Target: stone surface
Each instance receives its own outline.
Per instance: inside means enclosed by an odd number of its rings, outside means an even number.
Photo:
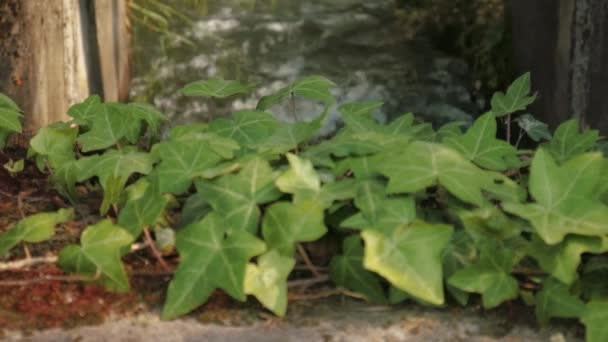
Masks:
[[[167,322],[160,321],[156,313],[148,313],[133,317],[111,320],[101,325],[66,330],[56,329],[36,332],[27,336],[17,332],[9,332],[4,337],[4,341],[78,341],[82,342],[115,341],[246,341],[250,342],[261,341],[388,341],[520,341],[524,342],[539,341],[582,341],[582,337],[574,337],[575,326],[559,326],[541,330],[529,324],[524,314],[514,317],[519,323],[506,321],[505,312],[490,312],[482,313],[467,309],[452,307],[445,309],[424,308],[414,304],[395,307],[374,306],[356,301],[330,298],[319,301],[300,302],[292,305],[286,318],[281,320],[265,315],[266,321],[260,319],[261,312],[257,311],[257,318],[253,320],[244,318],[250,313],[239,316],[232,313],[226,316],[238,317],[242,320],[220,320],[213,323],[202,323],[194,318],[204,315]]]

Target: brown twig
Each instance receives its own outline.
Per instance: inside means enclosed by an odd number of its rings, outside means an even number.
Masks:
[[[305,249],[301,244],[297,244],[297,249],[305,264],[315,277],[320,277],[321,275],[317,270],[313,263],[311,261]]]
[[[162,254],[160,252],[156,247],[153,239],[152,238],[148,228],[144,227],[143,231],[144,235],[144,238],[146,243],[149,247],[154,256],[157,260],[163,269],[168,272],[173,272],[172,268],[167,264],[163,258]]]
[[[301,287],[306,287],[322,283],[328,282],[330,279],[328,275],[322,275],[312,278],[293,280],[288,282],[287,285],[288,288]]]
[[[25,268],[39,264],[51,264],[56,263],[58,259],[57,256],[48,256],[46,257],[33,257],[4,263],[0,263],[0,271],[4,271],[15,270]]]
[[[320,299],[330,297],[336,295],[343,295],[354,298],[364,300],[369,300],[364,296],[359,294],[342,288],[335,288],[337,289],[332,289],[324,291],[317,292],[309,294],[288,294],[288,301],[311,300]]]

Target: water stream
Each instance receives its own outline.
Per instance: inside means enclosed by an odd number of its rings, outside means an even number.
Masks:
[[[454,120],[470,120],[471,116],[479,111],[480,105],[473,100],[469,90],[468,67],[462,60],[444,55],[432,49],[431,44],[423,39],[412,41],[405,40],[396,22],[393,0],[327,0],[307,1],[289,0],[277,1],[209,0],[203,14],[190,14],[194,21],[180,25],[179,34],[192,43],[175,46],[159,44],[158,34],[147,33],[136,35],[136,76],[134,80],[133,96],[151,101],[171,118],[172,124],[203,121],[240,109],[254,108],[259,97],[269,94],[297,79],[311,75],[323,75],[338,84],[334,92],[338,104],[357,101],[379,100],[386,103],[377,117],[383,119],[407,112],[413,112],[420,118],[438,123]],[[239,80],[257,85],[257,90],[250,96],[228,101],[187,98],[178,94],[177,90],[187,83],[211,77],[220,77]],[[319,113],[316,105],[299,101],[297,105],[298,117],[311,117]],[[288,110],[276,107],[272,112],[284,119],[289,120]]]

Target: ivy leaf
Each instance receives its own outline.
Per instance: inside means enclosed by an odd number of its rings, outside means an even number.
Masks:
[[[586,304],[585,311],[581,317],[581,322],[585,325],[586,331],[586,341],[591,342],[600,342],[608,340],[608,330],[606,324],[608,317],[608,302],[606,301],[594,300]]]
[[[139,196],[128,200],[125,206],[121,211],[118,220],[119,225],[123,227],[137,240],[144,227],[148,227],[154,225],[158,219],[163,213],[167,203],[167,199],[158,191],[158,182],[154,180],[146,186],[145,192]]]
[[[547,140],[551,140],[552,136],[549,130],[548,125],[540,121],[535,118],[530,114],[526,113],[517,117],[515,120],[520,128],[530,137],[533,141],[538,142],[543,139]]]
[[[73,218],[73,209],[62,209],[53,213],[41,213],[29,216],[23,219],[3,234],[0,234],[0,256],[4,255],[12,248],[22,241],[26,242],[35,243],[50,239],[55,233],[54,229],[56,225],[69,221]]]
[[[458,230],[453,233],[450,243],[447,246],[442,256],[442,262],[444,273],[444,279],[447,279],[460,270],[471,265],[478,256],[477,249],[473,240],[467,232],[463,230]],[[457,288],[446,282],[446,287],[448,291],[452,296],[460,305],[464,306],[468,303],[469,297],[469,293]]]
[[[158,179],[159,185],[159,191],[162,193],[167,192],[175,194],[180,194],[186,192],[190,187],[194,178],[201,175],[207,170],[215,166],[222,160],[221,156],[217,154],[207,141],[202,141],[191,135],[178,139],[168,140],[154,146],[151,153],[161,161],[156,167],[154,173]]]
[[[508,217],[499,209],[492,206],[470,210],[464,210],[458,213],[458,215],[466,231],[476,240],[480,240],[488,238],[494,239],[500,241],[508,239],[520,235],[523,229],[522,225]]]
[[[247,263],[252,257],[262,254],[265,250],[265,243],[244,230],[233,229],[228,235],[228,228],[218,214],[211,213],[202,220],[187,226],[176,235],[176,246],[180,254],[181,261],[168,288],[167,298],[162,313],[162,319],[166,320],[175,318],[189,312],[205,302],[211,293],[218,287],[234,298],[241,301],[246,299],[244,291],[244,280]]]
[[[371,179],[363,181],[359,181],[356,187],[357,192],[353,203],[362,211],[348,218],[341,223],[341,226],[356,229],[372,229],[388,234],[397,227],[411,223],[416,218],[416,211],[414,199],[410,197],[399,197],[387,198],[385,194],[384,185],[376,180]]]
[[[74,146],[78,132],[77,127],[71,127],[66,124],[62,123],[40,128],[36,135],[30,140],[30,146],[34,152],[47,159],[51,168],[54,169],[60,168],[62,164],[75,159],[74,150]]]
[[[294,203],[284,202],[278,202],[273,204],[266,209],[262,226],[262,233],[265,241],[271,249],[277,249],[282,255],[292,256],[295,250],[295,244],[299,242],[309,242],[317,240],[327,233],[327,229],[324,224],[323,207],[316,201],[311,200]]]
[[[276,250],[272,250],[260,256],[259,255],[257,264],[249,263],[246,268],[244,286],[244,293],[253,295],[268,309],[278,316],[282,317],[285,315],[287,307],[287,279],[295,264],[295,260],[293,258],[282,256]]]
[[[435,134],[435,138],[434,141],[438,142],[442,142],[449,138],[456,138],[461,137],[463,133],[461,127],[467,125],[467,123],[463,121],[454,121],[456,122],[451,122],[444,125],[439,128]]]
[[[153,135],[157,135],[159,132],[160,124],[167,119],[166,118],[165,115],[160,112],[152,106],[146,103],[142,103],[134,102],[135,103],[130,103],[125,107],[125,111],[128,113],[132,121],[141,122],[146,122],[150,130]]]
[[[241,84],[240,82],[231,80],[225,80],[217,78],[209,78],[211,79],[189,83],[179,91],[186,96],[200,96],[216,98],[225,98],[233,95],[240,94],[248,95],[253,88],[251,85]]]
[[[549,141],[547,146],[548,150],[556,161],[561,164],[569,159],[581,154],[589,150],[596,145],[599,138],[598,130],[590,130],[583,133],[579,133],[579,124],[577,119],[573,119],[562,123],[555,131],[553,139]]]
[[[548,244],[555,244],[560,242],[569,233],[592,236],[601,235],[608,233],[608,208],[598,200],[596,190],[599,184],[600,176],[603,160],[600,153],[589,153],[570,160],[559,168],[549,153],[542,148],[537,151],[531,164],[529,186],[530,193],[535,200],[534,204],[519,204],[507,203],[503,205],[505,210],[528,220],[542,239]]]
[[[581,260],[582,253],[603,253],[606,249],[599,238],[572,235],[567,237],[560,243],[556,245],[547,245],[540,239],[536,236],[533,237],[528,253],[531,256],[535,259],[543,270],[562,282],[567,285],[571,285],[574,281],[578,279],[578,274],[577,270]]]
[[[147,153],[138,152],[135,148],[125,148],[122,150],[109,150],[98,157],[93,168],[85,172],[87,177],[98,176],[101,185],[104,191],[104,197],[100,209],[102,215],[107,212],[111,204],[118,204],[120,196],[129,177],[134,173],[147,174],[151,172],[154,159]]]
[[[82,147],[82,152],[87,152],[105,149],[115,144],[126,135],[129,127],[129,117],[122,112],[120,104],[100,104],[93,104],[89,111],[91,118],[91,127],[89,131],[79,136],[78,142]]]
[[[83,102],[75,104],[68,109],[68,115],[72,117],[74,122],[79,125],[86,126],[92,125],[94,118],[101,107],[99,106],[103,106],[101,100],[100,96],[96,95],[92,95],[83,101]]]
[[[130,245],[133,241],[133,237],[125,230],[106,219],[94,225],[88,226],[81,235],[81,246],[69,245],[62,250],[59,256],[59,263],[62,268],[67,271],[89,276],[99,273],[101,277],[101,281],[107,289],[119,292],[129,292],[129,284],[127,275],[121,262],[121,251],[125,246]]]
[[[465,157],[481,167],[492,170],[501,171],[511,168],[517,168],[521,163],[517,155],[517,149],[505,141],[496,139],[496,134],[497,130],[496,119],[493,113],[489,112],[479,117],[465,134],[459,137],[446,139],[444,143],[462,153]]]
[[[205,198],[218,214],[222,216],[233,229],[247,231],[253,233],[257,232],[260,215],[258,205],[276,200],[280,195],[274,185],[276,175],[268,163],[262,159],[256,158],[246,163],[237,175],[225,175],[214,181],[202,180],[196,183],[197,190]]]
[[[17,110],[11,107],[0,106],[0,128],[12,132],[22,132],[22,126],[20,120],[22,114]]]
[[[351,236],[344,239],[343,244],[342,255],[334,256],[331,261],[329,266],[329,270],[331,278],[337,285],[353,290],[363,295],[369,300],[375,303],[382,304],[387,304],[386,296],[378,277],[374,274],[363,268],[363,257],[364,251],[361,238],[358,236]]]
[[[295,199],[302,198],[307,199],[313,197],[321,190],[321,183],[320,178],[310,161],[300,158],[292,153],[287,153],[286,156],[288,160],[290,167],[287,171],[277,178],[275,182],[278,189],[285,193],[293,194]]]
[[[505,248],[500,248],[494,243],[486,243],[481,246],[480,259],[474,264],[458,271],[449,278],[448,283],[453,286],[465,291],[479,293],[482,295],[482,299],[483,307],[487,309],[493,308],[501,304],[502,302],[516,298],[519,292],[519,286],[517,280],[511,276],[511,272],[514,266],[515,259],[512,250]]]
[[[590,257],[585,263],[580,276],[580,286],[581,296],[586,299],[595,300],[604,300],[608,299],[608,287],[605,286],[605,279],[608,279],[608,256],[605,254]]]
[[[258,146],[258,150],[262,152],[267,151],[276,154],[280,154],[297,149],[299,145],[309,140],[317,134],[322,127],[327,115],[323,115],[318,118],[310,122],[279,123],[279,125],[274,134],[262,142]]]
[[[387,193],[414,193],[434,185],[440,184],[456,197],[466,202],[482,206],[487,203],[481,191],[491,192],[504,199],[511,198],[517,201],[521,196],[521,190],[516,184],[506,177],[500,174],[479,169],[455,151],[439,144],[414,141],[400,151],[377,155],[372,162],[378,171],[389,178]]]
[[[335,102],[330,90],[335,84],[326,78],[319,76],[312,76],[299,80],[280,90],[276,93],[272,95],[262,97],[259,101],[256,108],[258,110],[266,110],[275,105],[280,103],[292,94],[295,96],[309,100],[323,103],[327,107]]]
[[[22,132],[22,127],[20,119],[23,115],[21,110],[15,102],[3,93],[0,93],[0,145],[4,146],[4,142],[7,136],[12,132]]]
[[[91,177],[90,173],[97,164],[99,155],[94,155],[92,156],[84,157],[77,160],[72,160],[64,162],[56,169],[51,173],[50,182],[57,191],[71,201],[74,202],[77,196],[75,189],[75,185],[77,182],[81,182]]]
[[[353,103],[345,104],[339,107],[338,109],[345,124],[348,129],[354,132],[368,132],[371,130],[377,129],[378,123],[373,119],[372,114],[384,104],[382,102],[374,101],[373,102]]]
[[[504,116],[521,110],[525,110],[527,106],[534,102],[536,98],[536,95],[529,96],[531,88],[530,73],[528,72],[517,78],[508,88],[506,94],[499,91],[494,94],[491,101],[492,112],[498,117]]]
[[[364,267],[379,274],[386,279],[393,285],[411,295],[431,304],[440,305],[444,303],[443,282],[441,255],[448,243],[452,234],[453,228],[447,225],[435,224],[435,225],[417,221],[408,226],[401,226],[395,229],[389,235],[373,230],[365,230],[361,234],[365,244]]]
[[[3,107],[12,109],[18,112],[21,112],[21,110],[17,104],[10,98],[6,95],[2,93],[0,93],[0,107]]]
[[[579,318],[585,311],[585,305],[582,300],[571,294],[567,286],[559,281],[552,278],[548,278],[543,283],[543,289],[535,296],[535,312],[537,319],[541,325],[546,325],[552,317],[567,318]]]
[[[232,119],[222,118],[214,120],[210,125],[210,131],[216,133],[221,136],[235,140],[242,146],[246,146],[253,148],[258,144],[263,142],[274,134],[279,126],[279,122],[269,113],[258,111],[241,111],[233,114]]]

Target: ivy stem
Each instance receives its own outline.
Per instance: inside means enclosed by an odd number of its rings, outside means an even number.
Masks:
[[[321,277],[322,275],[318,272],[316,268],[312,263],[305,249],[301,244],[297,244],[298,253],[299,253],[303,260],[305,264],[311,272],[315,277]]]
[[[520,128],[518,138],[516,142],[515,146],[517,149],[519,145],[521,141],[521,140],[523,137],[523,129]]]
[[[172,268],[167,264],[163,258],[163,257],[159,250],[156,248],[154,240],[152,238],[148,228],[144,227],[143,229],[144,237],[146,243],[149,247],[152,253],[159,263],[164,270],[168,272],[173,272]]]
[[[505,121],[506,127],[506,135],[507,141],[510,145],[511,143],[511,114],[508,114]]]

